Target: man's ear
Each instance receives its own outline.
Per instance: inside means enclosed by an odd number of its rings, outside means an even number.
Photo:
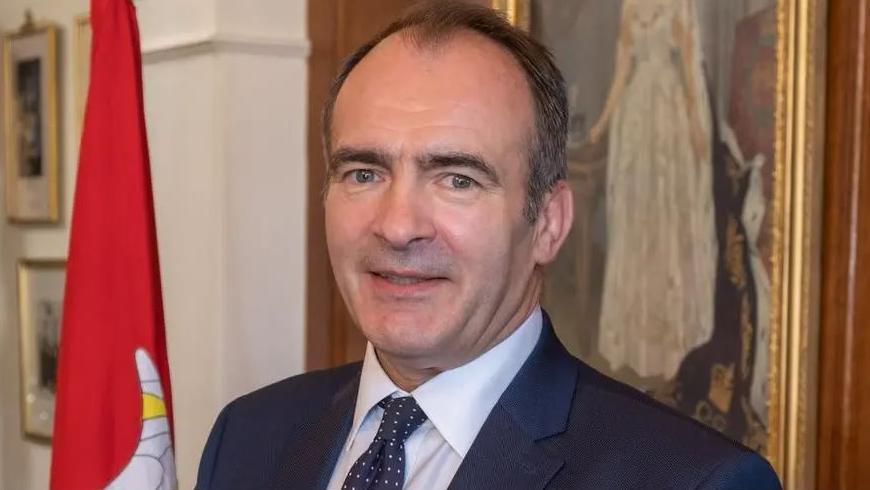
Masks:
[[[573,222],[574,211],[573,192],[565,180],[561,180],[556,183],[548,194],[544,197],[535,226],[534,259],[540,265],[544,265],[553,261],[569,233]]]

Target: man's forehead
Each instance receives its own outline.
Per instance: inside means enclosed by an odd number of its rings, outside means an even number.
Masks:
[[[369,148],[393,155],[402,162],[416,161],[418,155],[445,150],[481,156],[496,175],[517,167],[524,175],[528,152],[536,128],[533,97],[521,66],[504,47],[478,33],[468,31],[456,33],[437,44],[423,43],[417,38],[399,32],[381,42],[350,73],[338,95],[331,124],[330,153],[342,148]]]
[[[411,92],[427,88],[451,88],[455,91],[463,87],[482,90],[487,92],[502,91],[510,92],[513,99],[524,93],[531,101],[531,93],[522,68],[507,49],[482,34],[469,30],[455,30],[449,35],[427,38],[425,33],[417,33],[412,27],[390,35],[371,50],[351,72],[338,95],[339,102],[345,93],[363,89],[378,89],[393,83],[391,89],[406,89]]]

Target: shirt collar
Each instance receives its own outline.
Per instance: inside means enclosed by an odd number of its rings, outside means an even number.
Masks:
[[[396,392],[405,393],[397,387],[385,372],[381,366],[371,343],[367,343],[360,380],[352,426],[346,449],[350,449],[363,422],[367,416],[380,401]]]
[[[429,380],[411,393],[428,418],[446,441],[460,456],[464,458],[490,412],[533,350],[542,330],[542,313],[540,307],[536,307],[528,318],[507,338],[469,363],[441,373]],[[366,416],[382,399],[397,392],[401,395],[408,395],[397,387],[381,367],[373,347],[369,342],[363,364],[352,427],[347,447],[351,446]]]

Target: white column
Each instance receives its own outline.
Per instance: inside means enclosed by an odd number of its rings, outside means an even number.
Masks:
[[[145,68],[146,111],[151,149],[176,421],[176,451],[181,489],[192,487],[203,444],[216,414],[232,398],[301,371],[304,363],[304,310],[306,183],[306,72],[305,1],[242,1],[216,0],[186,22],[165,22],[178,9],[178,2],[167,0],[143,0],[139,5]]]

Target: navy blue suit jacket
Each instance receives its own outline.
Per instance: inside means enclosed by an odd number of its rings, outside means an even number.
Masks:
[[[570,355],[558,341],[546,316],[543,331],[533,352],[491,412],[452,481],[449,490],[604,489],[715,489],[756,490],[781,489],[780,483],[769,464],[757,454],[636,391],[601,374]],[[356,363],[334,369],[303,374],[279,382],[232,401],[219,415],[202,455],[197,486],[201,490],[232,490],[268,488],[309,490],[325,489],[351,425],[362,364]]]

